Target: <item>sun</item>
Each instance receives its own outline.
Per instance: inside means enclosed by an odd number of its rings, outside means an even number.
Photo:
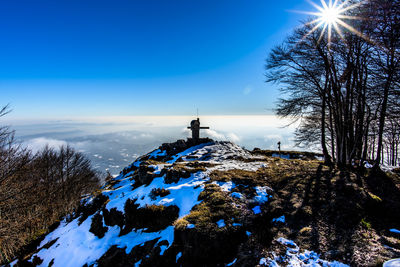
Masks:
[[[337,23],[337,21],[339,18],[341,11],[336,7],[334,5],[323,10],[320,14],[321,21],[322,21],[326,24],[332,24]]]
[[[325,0],[320,0],[322,5],[318,5],[311,0],[307,0],[311,5],[315,7],[316,11],[314,12],[300,12],[311,15],[316,18],[307,24],[309,25],[313,25],[313,28],[305,35],[303,39],[304,39],[309,35],[317,30],[322,28],[320,36],[318,42],[325,36],[327,36],[328,46],[331,42],[332,36],[332,32],[335,31],[339,35],[341,39],[344,39],[342,31],[343,27],[344,28],[351,32],[356,34],[363,38],[365,38],[362,34],[353,27],[347,23],[347,20],[351,20],[360,19],[359,17],[348,15],[348,11],[353,9],[361,5],[363,1],[359,1],[358,3],[354,4],[350,4],[348,0],[343,1],[339,0],[329,0],[328,2]]]

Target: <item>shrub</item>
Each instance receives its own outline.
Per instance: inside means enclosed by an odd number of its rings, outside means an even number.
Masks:
[[[37,247],[29,246],[30,242],[37,238],[42,238],[44,234],[48,232],[48,227],[60,220],[60,218],[74,211],[78,206],[82,195],[94,192],[99,186],[99,174],[93,169],[89,160],[82,154],[75,151],[69,146],[62,146],[58,150],[46,147],[34,155],[31,151],[20,146],[14,142],[14,132],[7,127],[0,127],[0,215],[0,234],[1,238],[0,247],[0,264],[4,264],[10,261],[17,255],[17,251],[23,254]]]
[[[169,206],[159,205],[147,205],[141,209],[135,200],[128,199],[125,204],[124,208],[125,212],[125,226],[123,230],[122,228],[121,235],[129,233],[133,229],[140,229],[147,228],[144,232],[154,232],[159,231],[165,228],[170,225],[178,218],[179,214],[179,208],[174,205]]]
[[[162,197],[166,196],[170,194],[170,191],[166,189],[162,188],[156,188],[152,189],[149,195],[152,200],[155,200],[158,196]]]
[[[98,213],[93,216],[91,226],[89,230],[91,232],[95,235],[100,238],[104,237],[105,233],[108,231],[108,227],[104,227],[103,224],[103,216]]]

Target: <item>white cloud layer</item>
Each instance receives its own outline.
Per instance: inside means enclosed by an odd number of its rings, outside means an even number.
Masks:
[[[282,135],[276,134],[267,134],[269,135],[265,135],[264,138],[265,141],[269,141],[271,140],[276,141],[274,140],[279,141],[283,139]]]
[[[51,148],[57,149],[64,145],[65,147],[67,144],[67,142],[63,140],[60,140],[42,137],[38,137],[38,138],[31,139],[27,141],[24,142],[26,146],[30,149],[35,153],[39,151],[45,147],[46,145]]]
[[[240,141],[240,139],[235,133],[231,133],[223,134],[216,131],[215,130],[207,129],[206,131],[205,129],[205,134],[209,137],[216,140],[222,140],[226,141],[227,140],[231,141],[235,143]]]

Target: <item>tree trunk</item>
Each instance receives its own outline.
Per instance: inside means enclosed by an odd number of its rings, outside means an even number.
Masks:
[[[326,111],[326,94],[324,90],[322,100],[321,120],[321,144],[323,152],[324,158],[324,164],[329,166],[332,165],[331,157],[330,156],[328,150],[326,146],[326,129],[325,125],[326,121],[325,120],[326,114],[325,109]]]

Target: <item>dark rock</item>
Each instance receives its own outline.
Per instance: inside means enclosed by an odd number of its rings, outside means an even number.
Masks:
[[[134,175],[133,178],[137,183],[138,184],[143,185],[141,184],[145,184],[147,185],[151,183],[154,178],[158,176],[158,175],[153,173],[154,169],[154,168],[148,166],[150,165],[146,163],[142,163]]]
[[[39,257],[35,255],[33,258],[32,262],[35,266],[39,265],[43,263],[43,259],[42,259]]]
[[[84,221],[91,215],[92,215],[103,207],[106,202],[107,202],[108,198],[108,197],[102,194],[100,194],[94,198],[92,202],[87,204],[85,203],[81,204],[78,208],[77,211],[78,217],[79,215],[81,216],[79,219],[79,224],[80,224]]]
[[[133,164],[131,164],[131,165],[123,169],[120,173],[120,174],[125,175],[133,171],[137,170],[137,167]]]
[[[117,225],[121,228],[123,227],[124,223],[124,214],[120,211],[119,211],[115,208],[108,210],[105,207],[103,210],[104,223],[109,226],[113,226]]]
[[[108,231],[108,227],[104,227],[103,224],[103,216],[98,213],[93,216],[91,226],[89,230],[89,231],[95,235],[100,238],[104,237],[105,233]]]
[[[55,243],[57,242],[58,238],[55,239],[48,242],[39,249],[43,249],[42,248],[48,249]]]
[[[209,138],[201,138],[197,139],[179,140],[175,141],[177,142],[169,143],[165,143],[159,148],[163,151],[166,151],[167,156],[165,156],[165,160],[170,158],[178,153],[182,152],[189,148],[193,146],[200,145],[198,144],[213,142],[213,140]]]
[[[168,156],[170,156],[176,154],[185,150],[188,148],[188,145],[185,140],[177,140],[176,142],[172,143],[165,143],[159,148],[163,151],[166,151]]]
[[[244,228],[232,228],[210,232],[200,228],[186,229],[179,229],[175,228],[174,237],[174,244],[177,246],[182,246],[177,250],[182,251],[182,256],[179,262],[184,266],[224,266],[224,264],[228,263],[237,255],[239,247],[247,238]]]
[[[179,212],[179,208],[174,205],[170,206],[156,205],[151,205],[140,208],[138,204],[137,205],[135,200],[128,199],[125,204],[124,211],[125,209],[125,226],[123,230],[122,228],[121,235],[129,233],[133,229],[138,229],[147,228],[146,232],[153,232],[162,230],[171,225],[178,218]]]
[[[140,260],[143,262],[143,258],[144,259],[154,252],[155,246],[159,239],[160,238],[156,238],[156,239],[151,240],[143,243],[134,247],[129,254],[132,259],[136,262]]]
[[[43,263],[43,259],[35,255],[32,259],[32,261],[31,262],[27,260],[23,260],[19,261],[15,264],[15,266],[20,267],[34,267],[39,265]]]
[[[167,184],[176,183],[182,178],[188,178],[191,176],[191,172],[187,170],[183,169],[177,169],[171,168],[173,169],[168,169],[164,172],[165,174],[164,182]]]
[[[134,260],[125,253],[125,248],[120,248],[115,245],[113,245],[104,255],[97,260],[98,266],[101,267],[118,267],[133,266],[135,262]]]
[[[133,247],[130,253],[126,255],[125,248],[120,248],[114,245],[97,261],[99,267],[106,267],[110,266],[115,267],[134,266],[135,263],[141,261],[140,267],[147,266],[151,267],[164,266],[176,266],[175,259],[176,253],[173,249],[169,249],[162,255],[160,255],[161,251],[160,246],[164,245],[169,246],[168,241],[162,241],[157,244],[159,238],[157,238],[152,240],[144,242],[145,243]]]
[[[164,197],[170,194],[170,191],[168,189],[160,188],[156,188],[152,189],[149,195],[152,200],[155,200],[158,196],[163,197]]]

